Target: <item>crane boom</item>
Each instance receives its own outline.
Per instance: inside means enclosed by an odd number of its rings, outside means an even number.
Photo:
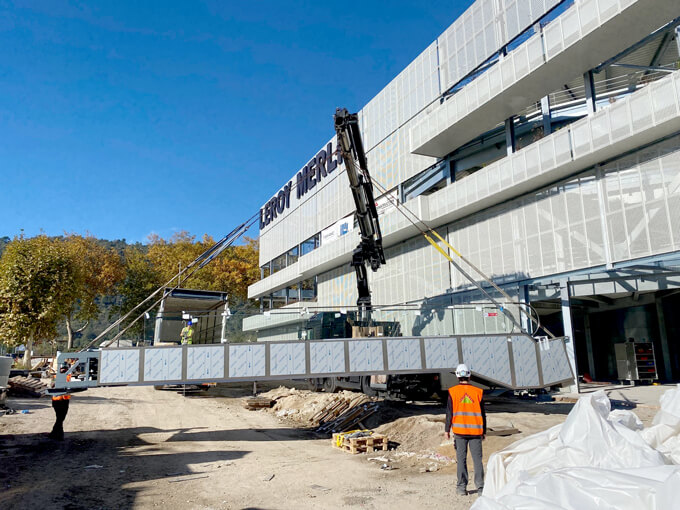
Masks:
[[[351,265],[355,268],[358,290],[358,297],[357,304],[360,314],[371,311],[372,307],[366,265],[370,264],[372,271],[376,271],[381,265],[386,263],[382,243],[382,236],[377,211],[373,194],[373,185],[369,172],[358,123],[358,115],[350,113],[345,108],[337,108],[334,118],[339,150],[342,156],[356,208],[355,214],[360,231],[361,239],[360,243],[353,252]]]

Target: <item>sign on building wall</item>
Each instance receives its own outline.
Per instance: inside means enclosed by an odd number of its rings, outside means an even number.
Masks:
[[[353,214],[338,221],[321,232],[321,245],[323,246],[336,240],[354,230],[354,216]]]

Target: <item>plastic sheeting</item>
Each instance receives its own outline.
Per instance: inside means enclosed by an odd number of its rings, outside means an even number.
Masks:
[[[678,490],[680,485],[680,385],[675,389],[668,390],[661,399],[661,409],[655,417],[651,427],[644,429],[639,419],[630,411],[619,410],[611,411],[610,402],[602,390],[579,399],[564,423],[519,441],[491,456],[488,463],[484,493],[471,508],[475,510],[502,510],[513,509],[532,510],[545,509],[584,510],[588,509],[605,510],[680,509]]]

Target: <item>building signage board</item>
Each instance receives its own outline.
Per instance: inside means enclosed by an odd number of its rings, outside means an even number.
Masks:
[[[336,240],[354,230],[354,216],[353,214],[338,221],[321,232],[321,245],[323,246]]]

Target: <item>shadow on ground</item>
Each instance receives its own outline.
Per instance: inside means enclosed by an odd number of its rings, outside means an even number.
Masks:
[[[166,430],[147,427],[67,433],[67,439],[62,442],[51,441],[43,434],[0,435],[0,509],[43,508],[88,509],[117,509],[134,507],[138,489],[128,487],[131,483],[185,476],[196,476],[236,462],[248,454],[249,450],[229,449],[229,445],[220,445],[219,448],[203,450],[198,446],[192,451],[175,452],[157,442],[146,440],[145,435],[168,436],[164,441],[245,441],[260,437],[267,440],[264,432],[238,430],[232,431],[216,431]],[[195,465],[205,466],[196,470]]]

